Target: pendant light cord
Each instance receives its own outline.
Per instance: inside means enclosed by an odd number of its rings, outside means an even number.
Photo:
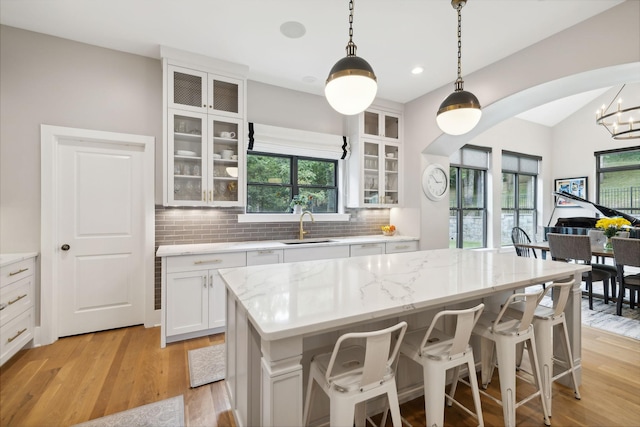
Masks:
[[[353,41],[353,16],[354,4],[353,0],[349,0],[349,41],[346,47],[346,52],[348,57],[351,56],[356,56],[356,51],[357,47]]]
[[[458,25],[457,32],[458,45],[457,62],[458,60],[457,67],[457,73],[458,77],[455,83],[455,90],[459,91],[463,90],[463,84],[461,68],[461,49],[462,45],[461,38],[461,29],[462,23],[461,11],[464,4],[463,2],[459,2],[457,6]]]

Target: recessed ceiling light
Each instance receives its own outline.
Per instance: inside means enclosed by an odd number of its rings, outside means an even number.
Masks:
[[[411,71],[412,74],[417,75],[423,73],[424,69],[424,68],[420,66],[415,66]]]
[[[302,23],[295,21],[289,21],[284,23],[280,26],[280,30],[283,35],[289,38],[298,38],[302,37],[306,33],[306,29]]]

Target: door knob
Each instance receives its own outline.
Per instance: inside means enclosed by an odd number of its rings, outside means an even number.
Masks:
[[[70,249],[70,245],[67,244],[63,244],[61,247],[62,250],[64,251],[68,251]]]

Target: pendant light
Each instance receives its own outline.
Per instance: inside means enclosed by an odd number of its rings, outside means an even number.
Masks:
[[[439,107],[436,120],[439,127],[443,132],[452,135],[462,135],[472,130],[480,120],[482,113],[480,104],[476,96],[467,91],[463,90],[463,83],[461,72],[461,11],[467,0],[451,0],[452,7],[457,10],[458,20],[458,76],[455,82],[455,91],[446,98]]]
[[[339,60],[331,69],[325,85],[325,96],[332,108],[344,115],[353,115],[364,111],[373,101],[377,92],[377,80],[372,68],[366,60],[355,55],[357,47],[353,41],[353,11],[354,7],[353,0],[349,0],[349,41],[346,47],[347,56]]]

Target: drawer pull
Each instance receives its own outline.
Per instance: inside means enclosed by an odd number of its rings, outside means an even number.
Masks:
[[[376,247],[379,245],[375,243],[370,243],[368,244],[361,244],[360,247],[363,248],[372,247]]]
[[[28,296],[26,295],[28,294],[23,294],[8,302],[8,305],[11,305]]]
[[[28,271],[29,268],[23,268],[25,269],[21,269],[15,272],[11,272],[10,271],[9,276],[12,276],[17,275],[26,271]]]
[[[272,254],[273,252],[273,250],[262,250],[258,251],[258,254],[262,255],[267,254]]]
[[[8,305],[4,303],[0,303],[0,311],[6,308],[7,306]]]
[[[398,245],[397,244],[396,249],[405,249],[409,248],[409,245]]]
[[[194,263],[195,265],[206,264],[215,264],[220,263],[223,261],[220,259],[215,259],[211,260],[203,260],[195,261]]]
[[[22,334],[27,331],[27,328],[25,328],[15,333],[17,334],[12,337],[7,339],[7,342],[10,343],[16,339]]]

